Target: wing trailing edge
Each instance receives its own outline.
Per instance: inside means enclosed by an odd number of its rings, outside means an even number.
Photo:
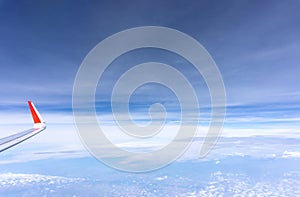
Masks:
[[[29,108],[33,119],[33,124],[34,122],[33,128],[25,131],[20,132],[10,136],[3,138],[0,139],[0,152],[8,149],[30,138],[39,133],[45,129],[46,129],[46,124],[42,117],[38,111],[33,103],[34,102],[28,101]]]

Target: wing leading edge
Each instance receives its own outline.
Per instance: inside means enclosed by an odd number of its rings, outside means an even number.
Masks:
[[[33,119],[34,124],[32,129],[31,129],[17,133],[13,135],[0,139],[0,152],[10,148],[28,139],[42,131],[46,128],[46,126],[45,122],[37,110],[34,104],[30,101],[28,101],[29,108]]]

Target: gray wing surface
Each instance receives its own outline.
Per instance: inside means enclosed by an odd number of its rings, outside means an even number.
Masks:
[[[25,131],[20,132],[6,137],[0,139],[0,152],[1,152],[10,148],[32,137],[37,134],[46,129],[46,125],[44,121],[32,102],[30,101],[28,101],[28,103],[31,113],[34,123],[34,127]]]

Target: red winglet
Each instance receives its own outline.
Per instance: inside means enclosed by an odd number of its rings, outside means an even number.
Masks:
[[[42,122],[39,117],[38,112],[37,112],[35,107],[33,103],[30,101],[28,101],[28,103],[32,116],[34,123],[34,124],[41,123],[42,123]]]

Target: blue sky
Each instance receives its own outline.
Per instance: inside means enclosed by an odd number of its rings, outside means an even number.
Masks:
[[[0,138],[30,128],[32,123],[26,101],[33,100],[47,124],[46,130],[18,145],[1,153],[0,160],[0,194],[5,195],[27,196],[42,195],[84,195],[133,196],[138,194],[146,196],[171,195],[181,196],[230,195],[234,193],[243,196],[255,195],[294,196],[299,195],[300,121],[300,63],[300,1],[264,0],[205,0],[197,1],[145,0],[117,1],[51,0],[0,0]],[[195,89],[200,105],[200,113],[199,132],[184,155],[171,165],[156,171],[145,173],[126,173],[107,167],[89,154],[81,141],[75,126],[72,111],[72,93],[74,80],[81,63],[91,49],[107,37],[125,29],[147,25],[173,28],[192,36],[205,47],[215,61],[222,75],[226,89],[227,101],[227,115],[221,137],[215,147],[205,158],[199,159],[199,151],[209,124],[210,106],[209,91],[203,79],[188,61],[173,53],[159,49],[140,49],[124,54],[115,60],[105,72],[97,88],[96,97],[97,115],[102,121],[102,128],[107,137],[120,148],[134,152],[154,151],[163,147],[173,139],[178,129],[179,110],[178,101],[173,93],[165,87],[155,84],[148,84],[138,89],[131,98],[130,109],[135,122],[143,124],[149,121],[148,107],[155,102],[161,102],[168,112],[167,123],[164,131],[152,138],[139,141],[128,140],[112,120],[110,105],[110,94],[117,79],[127,70],[138,64],[154,61],[171,65],[188,78]],[[119,162],[124,166],[147,165],[150,161],[136,162],[135,157],[117,157],[110,152],[102,156]],[[187,124],[182,126],[187,130],[192,126]],[[142,78],[150,73],[144,73],[138,77]],[[176,146],[185,141],[178,140]],[[191,113],[190,117],[195,119],[195,114]]]
[[[299,34],[300,30],[299,21],[299,2],[267,1],[235,1],[229,2],[205,1],[188,3],[177,1],[154,2],[146,1],[134,1],[128,2],[118,1],[113,3],[106,1],[89,3],[82,1],[63,1],[57,4],[50,1],[28,1],[24,2],[14,1],[0,1],[0,20],[1,28],[0,32],[1,98],[1,105],[13,105],[22,103],[29,98],[45,105],[49,105],[55,108],[59,103],[62,108],[70,108],[72,88],[77,69],[85,56],[98,42],[119,31],[133,27],[147,25],[156,25],[174,28],[186,33],[195,38],[204,45],[217,63],[224,79],[229,104],[265,103],[274,102],[299,102],[299,63],[300,41]],[[165,57],[158,57],[161,61]],[[133,58],[127,58],[133,62]],[[120,71],[114,71],[116,75]]]
[[[26,100],[33,100],[50,125],[49,130],[54,132],[58,125],[69,123],[71,126],[66,129],[71,135],[75,135],[72,116],[72,93],[73,83],[78,69],[85,56],[94,46],[107,37],[120,31],[133,27],[151,25],[170,27],[186,33],[199,41],[209,52],[217,64],[223,77],[226,89],[228,107],[224,133],[230,135],[245,133],[255,135],[269,129],[269,134],[278,133],[286,135],[298,134],[300,115],[299,65],[300,43],[299,1],[227,1],[193,1],[189,2],[179,1],[88,1],[8,1],[0,0],[0,93],[1,125],[14,124],[16,116],[21,125],[31,121],[27,113]],[[136,64],[154,60],[171,64],[191,79],[193,85],[198,86],[197,92],[205,118],[210,110],[206,107],[209,102],[207,88],[203,80],[188,63],[177,56],[165,51],[146,49],[126,54],[115,61],[107,71],[97,91],[98,114],[105,115],[109,113],[109,95],[113,84],[123,71]],[[169,110],[178,111],[176,101],[170,92],[160,91],[163,87],[151,86],[141,90],[133,99],[132,107],[138,118],[145,119],[138,112],[145,110],[144,107],[157,100],[163,102]],[[53,140],[44,141],[54,143],[55,135],[51,133]],[[74,138],[75,147],[79,140]],[[13,129],[19,129],[15,125]],[[7,129],[11,127],[1,127]]]

